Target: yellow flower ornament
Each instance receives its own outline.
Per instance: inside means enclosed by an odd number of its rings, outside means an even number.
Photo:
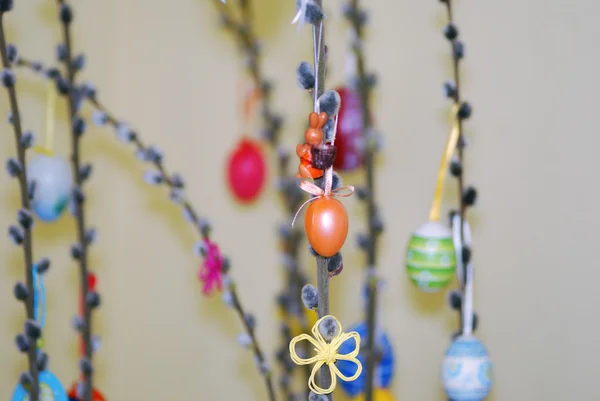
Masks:
[[[345,381],[354,381],[359,377],[362,371],[362,366],[360,362],[356,357],[358,356],[360,347],[360,336],[357,332],[343,333],[341,325],[337,319],[331,315],[327,315],[317,321],[311,330],[313,337],[306,334],[301,334],[293,338],[289,344],[289,348],[292,361],[298,365],[304,365],[315,364],[309,377],[308,388],[316,394],[328,394],[334,391],[337,384],[337,377]],[[326,319],[333,319],[339,329],[330,342],[325,340],[319,329],[320,324]],[[307,359],[302,358],[298,356],[295,349],[297,344],[303,340],[306,340],[312,344],[317,355]],[[324,389],[317,385],[315,379],[316,374],[323,365],[327,365],[331,374],[331,383],[329,387]],[[357,366],[357,371],[353,376],[349,377],[343,375],[335,365],[336,360],[343,360],[354,362]],[[354,339],[356,347],[353,351],[347,354],[340,354],[337,352],[340,346],[349,339]]]

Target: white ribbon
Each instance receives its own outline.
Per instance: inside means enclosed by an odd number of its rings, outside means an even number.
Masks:
[[[470,227],[466,219],[463,223],[463,230],[464,244],[461,240],[461,221],[460,214],[456,213],[453,218],[452,223],[453,242],[455,247],[457,264],[457,275],[462,287],[464,281],[464,289],[462,313],[462,320],[463,324],[462,331],[463,335],[472,335],[473,319],[473,270],[471,262],[467,263],[465,270],[462,255],[463,246],[470,246],[472,241]],[[466,277],[463,276],[463,270],[465,271]]]
[[[456,256],[457,264],[457,275],[462,288],[462,283],[464,283],[463,270],[462,250],[463,246],[461,242],[460,219],[461,221],[460,214],[456,213],[452,220],[452,233]],[[464,245],[471,246],[471,236],[470,227],[467,220],[463,224]]]
[[[466,267],[466,280],[464,296],[464,303],[462,312],[463,314],[463,324],[462,333],[467,336],[472,334],[474,312],[473,303],[473,273],[472,264],[469,262]]]
[[[294,18],[291,23],[293,24],[298,23],[299,28],[297,29],[301,30],[305,22],[306,16],[307,5],[309,0],[301,0],[299,9],[298,10]]]

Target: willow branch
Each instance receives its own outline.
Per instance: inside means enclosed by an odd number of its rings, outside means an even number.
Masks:
[[[164,164],[164,160],[153,146],[147,145],[137,133],[130,131],[127,140],[135,145],[138,154],[146,155],[151,154],[156,155],[146,160],[155,166],[161,177],[161,183],[178,193],[177,197],[177,201],[182,208],[188,220],[192,221],[194,226],[203,240],[210,240],[210,229],[207,228],[206,220],[202,218],[191,203],[180,190],[182,189],[181,178],[176,178],[176,175],[169,173]],[[246,332],[252,341],[252,350],[265,381],[269,395],[269,400],[276,401],[275,395],[270,372],[268,369],[267,361],[255,335],[253,327],[251,327],[247,319],[245,310],[239,298],[236,287],[231,281],[228,289],[231,295],[232,301],[232,305],[240,318]],[[95,92],[89,92],[87,100],[93,105],[96,110],[104,115],[106,123],[112,126],[115,130],[119,131],[123,129],[123,123],[114,116],[100,101]],[[50,70],[36,63],[20,58],[17,64],[23,66],[32,68],[37,71],[46,71]]]
[[[7,85],[7,89],[11,110],[19,164],[21,168],[18,174],[18,179],[20,188],[21,202],[21,207],[30,213],[30,202],[27,177],[26,164],[25,146],[22,146],[21,141],[23,134],[19,109],[15,88],[14,85]],[[31,225],[23,227],[24,233],[23,248],[25,265],[26,283],[29,295],[25,301],[27,319],[33,321],[35,317],[33,299],[34,290],[33,275],[33,257]],[[37,348],[35,342],[29,346],[27,353],[28,357],[29,372],[31,376],[32,383],[29,389],[29,395],[30,399],[38,399],[39,391],[39,384],[38,369],[36,361]],[[7,53],[7,48],[4,25],[4,16],[5,12],[0,12],[0,54],[4,71],[11,71]]]
[[[365,199],[367,210],[368,243],[366,259],[367,273],[367,309],[366,313],[367,329],[367,338],[365,350],[366,360],[366,372],[365,391],[366,401],[373,401],[374,371],[376,362],[375,341],[377,290],[377,278],[375,274],[375,270],[377,263],[377,247],[379,235],[381,230],[377,212],[375,193],[374,169],[375,147],[370,139],[372,108],[370,92],[372,88],[372,80],[367,74],[365,63],[363,40],[364,33],[363,29],[365,20],[358,0],[351,0],[346,15],[353,30],[354,36],[354,43],[352,43],[352,49],[356,63],[356,88],[360,97],[362,120],[362,135],[366,145],[364,153],[366,193]]]
[[[315,78],[314,103],[314,111],[318,113],[318,99],[324,93],[325,85],[326,53],[325,54],[324,36],[325,32],[323,19],[313,26],[313,39]],[[318,307],[317,312],[319,318],[329,315],[330,311],[329,278],[330,280],[327,264],[327,258],[316,256],[317,274]],[[325,388],[329,387],[332,379],[330,370],[326,367],[322,367],[320,371],[320,387]],[[322,0],[315,0],[316,5],[322,9]],[[329,400],[333,398],[330,393]]]
[[[75,77],[76,73],[73,63],[72,36],[70,28],[73,16],[69,5],[63,0],[57,0],[62,28],[63,40],[66,56],[64,61],[68,86],[67,96],[68,100],[68,117],[71,134],[71,159],[73,175],[75,183],[75,191],[79,192],[80,196],[75,195],[74,207],[77,235],[80,252],[78,257],[80,276],[80,288],[83,299],[83,324],[81,328],[81,334],[83,342],[84,356],[91,367],[93,358],[91,308],[87,300],[87,296],[89,292],[88,283],[88,243],[85,238],[86,228],[86,219],[84,207],[83,186],[83,178],[80,173],[81,163],[81,132],[77,132],[77,108],[75,102]],[[82,398],[86,401],[92,401],[93,375],[91,370],[82,369],[84,381]]]
[[[190,201],[186,197],[182,190],[183,185],[180,177],[169,172],[164,163],[164,159],[155,147],[144,142],[138,133],[132,131],[107,108],[99,99],[95,91],[85,91],[86,99],[104,118],[103,122],[111,126],[128,142],[132,143],[136,149],[136,154],[144,155],[144,160],[152,164],[160,174],[160,184],[167,186],[171,191],[178,204],[182,207],[187,220],[191,221],[202,240],[210,240],[210,231],[206,219],[202,218]],[[229,279],[228,291],[231,295],[231,303],[241,320],[246,333],[252,340],[252,350],[256,359],[259,370],[264,379],[270,401],[276,401],[274,388],[272,382],[272,375],[268,367],[267,359],[259,344],[252,327],[247,321],[245,309],[239,298],[236,285]],[[56,68],[45,66],[41,63],[33,61],[25,57],[20,56],[14,65],[29,69],[48,79],[60,79],[56,74]],[[73,90],[70,83],[68,89]]]
[[[246,317],[247,316],[243,307],[239,300],[239,298],[235,289],[235,285],[230,285],[229,289],[232,295],[232,300],[233,306],[244,325],[246,332],[251,337],[252,349],[257,359],[258,364],[265,381],[266,386],[268,390],[269,400],[276,401],[276,396],[272,380],[272,375],[266,364],[266,358],[256,338],[254,328]]]
[[[464,171],[464,154],[465,142],[463,132],[463,119],[470,115],[470,105],[466,115],[461,115],[461,109],[467,104],[463,102],[461,96],[460,63],[463,51],[463,44],[456,39],[450,40],[452,55],[452,65],[454,84],[453,90],[450,96],[452,99],[456,110],[459,110],[458,121],[459,137],[457,147],[457,162],[460,167],[458,174],[454,174],[457,178],[459,202],[460,228],[460,240],[462,247],[458,251],[462,252],[462,279],[460,285],[461,299],[464,300],[466,281],[466,267],[469,261],[465,258],[470,258],[470,252],[466,255],[464,251],[467,247],[464,243],[465,237],[464,228],[464,224],[466,217],[466,212],[469,205],[465,196]],[[452,0],[443,0],[446,6],[448,21],[448,27],[455,29],[452,4]],[[462,310],[463,306],[462,301],[458,309],[459,315],[459,333],[462,333],[463,321],[463,315]],[[454,32],[457,36],[457,31]]]
[[[301,230],[297,228],[287,228],[297,209],[302,202],[304,195],[298,188],[297,181],[289,171],[289,153],[280,148],[280,135],[283,125],[283,120],[273,109],[273,85],[266,77],[263,71],[258,42],[254,34],[252,12],[252,0],[240,0],[236,3],[225,5],[219,0],[213,1],[220,12],[223,26],[232,33],[245,58],[247,72],[256,88],[260,89],[262,97],[261,122],[261,132],[273,151],[277,153],[278,161],[276,165],[279,182],[279,191],[286,215],[280,231],[280,245],[284,253],[284,268],[286,275],[286,284],[280,295],[280,307],[285,310],[282,317],[289,328],[294,320],[299,321],[303,332],[308,332],[309,328],[305,318],[300,300],[301,289],[306,283],[305,277],[302,273],[298,261],[298,253],[302,240]],[[284,376],[281,382],[281,387],[285,397],[291,400],[294,396]],[[283,342],[281,355],[287,354],[289,340],[284,329],[282,335]],[[288,371],[290,367],[283,358],[279,358],[284,372]],[[234,4],[238,5],[240,18],[235,18],[232,11]],[[310,374],[309,366],[305,366],[303,370],[307,381]],[[291,370],[295,370],[294,364]]]
[[[452,59],[452,67],[455,86],[455,93],[453,97],[454,104],[458,107],[461,102],[460,75],[459,67],[460,61],[456,51],[456,41],[451,41]],[[460,236],[461,244],[464,244],[464,221],[466,213],[466,206],[463,199],[464,187],[463,174],[461,173],[457,178],[459,202],[460,226]],[[459,164],[463,167],[463,157],[464,141],[462,129],[462,122],[459,118],[458,126],[459,132],[459,136],[457,148],[457,155]],[[450,24],[454,24],[452,5],[452,1],[448,0],[444,2],[446,4],[448,20]],[[463,280],[460,284],[460,290],[463,295],[462,299],[464,300],[464,295],[466,272],[466,263],[463,263],[462,270],[462,274]],[[463,322],[462,302],[459,311],[459,329],[462,333]]]

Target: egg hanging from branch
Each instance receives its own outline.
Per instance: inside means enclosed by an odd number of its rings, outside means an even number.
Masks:
[[[421,289],[427,292],[434,292],[446,287],[455,274],[456,268],[456,255],[452,235],[449,229],[437,221],[429,221],[418,228],[411,236],[408,245],[406,256],[406,267],[410,280]]]
[[[66,160],[60,157],[42,154],[38,154],[28,163],[27,170],[27,178],[30,185],[34,185],[32,204],[32,208],[36,216],[41,220],[47,222],[54,222],[60,217],[67,207],[71,195],[72,185],[72,176],[70,167]]]
[[[347,237],[349,221],[347,212],[343,204],[338,200],[330,196],[324,196],[312,201],[305,214],[305,229],[308,241],[314,250],[320,255],[324,257],[331,257],[340,251]]]
[[[361,101],[358,92],[350,88],[342,87],[334,89],[339,93],[341,100],[340,108],[338,114],[338,123],[336,137],[336,141],[337,153],[334,164],[334,169],[342,171],[353,171],[360,167],[363,163],[363,155],[362,144],[364,143],[363,132],[363,121]]]
[[[381,388],[389,388],[394,375],[395,363],[391,342],[387,334],[383,330],[375,329],[375,344],[376,348],[380,353],[374,371],[374,384],[377,388],[376,393]],[[365,391],[366,381],[366,368],[355,381],[347,382],[342,381],[339,383],[342,388],[350,397],[354,397],[358,396]],[[345,376],[352,376],[356,371],[356,366],[346,361],[340,360],[335,363],[338,368]],[[368,336],[368,327],[366,322],[362,322],[349,329],[355,331],[365,340]],[[351,351],[352,341],[347,341],[340,346],[340,352],[344,354]],[[366,365],[366,358],[364,354],[359,354],[358,359],[364,367]],[[385,395],[381,394],[379,398],[375,395],[374,400],[386,400],[391,399]]]
[[[482,343],[471,335],[464,335],[456,338],[452,343],[448,349],[442,365],[442,381],[444,389],[449,399],[456,401],[483,401],[487,396],[491,387],[491,376],[492,364],[488,352]]]
[[[240,202],[244,204],[248,204],[254,201],[259,196],[263,189],[266,178],[266,164],[262,150],[259,143],[248,138],[242,138],[230,156],[227,165],[227,178],[230,189],[235,198]]]

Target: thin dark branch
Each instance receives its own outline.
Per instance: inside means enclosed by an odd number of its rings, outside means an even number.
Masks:
[[[239,316],[244,326],[246,332],[250,337],[252,341],[252,348],[259,365],[265,364],[266,360],[257,340],[255,334],[254,330],[249,324],[246,318],[245,310],[239,299],[235,285],[233,285],[228,289],[231,293],[233,301],[233,305]],[[179,202],[186,213],[193,222],[196,222],[195,226],[203,240],[209,240],[208,230],[203,229],[203,225],[199,223],[203,220],[192,205],[187,199],[183,198]],[[167,171],[161,158],[155,158],[150,160],[161,174],[165,185],[172,189],[178,188]],[[119,122],[100,102],[95,96],[89,99],[96,109],[102,111],[106,116],[109,122],[116,130],[119,126]],[[269,399],[272,401],[276,400],[273,384],[272,383],[271,374],[268,372],[263,374],[269,395]],[[133,142],[139,152],[147,153],[150,149],[150,146],[145,145],[139,135],[136,134],[133,138]]]
[[[233,306],[237,312],[246,332],[250,337],[252,341],[252,350],[257,360],[260,369],[266,365],[267,361],[255,335],[254,329],[250,325],[246,318],[246,312],[239,298],[236,287],[233,283],[228,289],[231,293]],[[204,219],[202,219],[193,206],[188,200],[182,197],[178,202],[192,221],[199,234],[203,240],[208,240],[210,231],[205,229],[203,223]],[[173,190],[178,188],[171,175],[167,171],[161,158],[152,158],[150,161],[160,173],[164,184]],[[121,124],[117,118],[102,105],[95,95],[88,99],[96,109],[104,113],[109,123],[117,130]],[[269,396],[270,401],[276,401],[276,398],[270,371],[266,372],[261,372],[265,381]],[[146,145],[142,140],[138,134],[134,134],[132,140],[139,153],[147,153],[151,150],[151,146]]]
[[[25,147],[21,145],[22,131],[21,121],[16,92],[14,85],[9,85],[7,89],[12,115],[18,158],[21,168],[18,177],[20,187],[21,201],[21,205],[23,209],[30,211],[30,201],[28,191],[27,173],[26,164]],[[35,318],[33,301],[34,288],[33,277],[33,256],[31,227],[24,228],[24,239],[23,244],[25,267],[26,280],[29,296],[25,302],[27,319],[32,320]],[[38,368],[36,363],[37,349],[35,339],[29,348],[28,353],[28,358],[29,372],[33,381],[29,391],[30,399],[37,400],[39,393],[39,385]],[[2,61],[3,69],[10,71],[10,66],[7,53],[7,48],[4,25],[4,13],[0,13],[0,54]]]
[[[98,110],[104,113],[107,118],[109,124],[113,126],[114,129],[119,129],[120,123],[114,115],[103,106],[95,95],[88,98],[91,104]],[[164,166],[162,158],[154,158],[150,161],[160,173],[165,184],[172,189],[176,189],[177,187]],[[192,204],[187,199],[181,199],[180,204],[192,221],[198,222],[202,220]],[[138,153],[147,153],[150,151],[151,147],[143,142],[139,135],[134,134],[132,140],[137,149]],[[208,239],[207,231],[202,230],[201,224],[194,224],[203,240],[204,239]]]
[[[270,369],[266,372],[262,371],[263,367],[266,363],[266,359],[262,350],[260,347],[256,337],[254,328],[250,324],[246,316],[245,310],[240,302],[234,284],[228,288],[231,292],[232,296],[233,305],[244,325],[246,331],[252,341],[252,348],[257,360],[258,364],[265,381],[269,396],[269,400],[274,401],[277,399],[272,381],[272,374]]]
[[[318,99],[324,93],[325,85],[326,54],[325,49],[325,36],[324,21],[322,20],[313,26],[314,72],[315,79],[314,100],[314,111],[318,113]],[[316,256],[317,274],[318,307],[317,312],[319,318],[330,314],[329,276],[327,258]],[[320,387],[325,388],[330,386],[332,379],[330,370],[325,366],[320,369]],[[323,7],[322,0],[314,0],[319,8]],[[328,395],[329,400],[333,399],[332,393]]]
[[[65,65],[69,87],[68,94],[68,109],[69,125],[71,129],[71,159],[73,175],[77,189],[82,190],[83,179],[79,173],[81,165],[81,148],[80,144],[81,136],[75,129],[75,121],[77,117],[77,111],[75,103],[75,78],[76,72],[73,66],[73,52],[70,25],[64,18],[60,18],[62,27],[63,39],[66,52]],[[85,238],[86,224],[84,205],[83,201],[74,201],[76,225],[78,242],[81,248],[81,254],[78,259],[80,270],[80,289],[84,300],[83,305],[83,317],[84,322],[81,333],[84,347],[84,355],[91,365],[93,359],[91,307],[85,301],[89,290],[88,285],[88,244]],[[87,401],[92,401],[93,374],[84,374],[83,399]],[[64,0],[57,0],[59,11],[68,6]]]
[[[280,379],[280,388],[284,398],[289,401],[295,400],[294,392],[291,386],[291,377],[290,373],[293,372],[293,364],[287,363],[288,345],[292,339],[291,328],[287,325],[281,328],[283,341],[281,347],[278,352],[278,357],[282,371]],[[282,312],[284,322],[290,322],[293,318],[289,316],[288,307],[281,307],[281,314]]]
[[[466,216],[466,212],[467,206],[464,201],[464,181],[463,177],[464,173],[464,159],[463,155],[464,147],[464,139],[462,125],[462,121],[459,117],[458,121],[459,137],[457,147],[457,152],[458,162],[461,166],[462,171],[457,178],[459,202],[460,226],[460,232],[461,244],[464,244],[464,223]],[[454,104],[457,110],[461,103],[460,72],[460,58],[457,51],[457,40],[451,40],[452,61],[453,75],[455,86],[455,92],[453,98]],[[445,0],[449,24],[454,24],[452,4],[452,0]],[[462,270],[462,274],[463,280],[460,284],[460,289],[462,296],[463,301],[464,299],[466,274],[466,263],[463,263]],[[461,306],[458,310],[459,314],[459,329],[462,333],[463,322],[462,302]]]
[[[266,366],[267,362],[257,340],[253,329],[245,318],[246,314],[238,295],[236,285],[232,284],[227,288],[231,294],[233,306],[241,319],[245,330],[252,340],[252,349],[260,368]],[[209,233],[204,224],[206,220],[202,218],[191,203],[182,194],[177,201],[180,205],[197,230],[200,236],[204,240],[209,240]],[[104,114],[107,123],[111,125],[115,130],[119,130],[121,123],[99,100],[95,94],[88,94],[87,100],[93,105],[96,110]],[[167,170],[162,159],[163,158],[152,158],[149,160],[160,173],[162,178],[162,183],[172,190],[178,189],[178,185]],[[44,77],[48,78],[46,71],[53,70],[25,58],[20,57],[15,65],[31,69],[36,72],[42,72]],[[135,146],[138,154],[147,154],[152,152],[152,146],[146,145],[137,133],[131,133],[131,141]],[[276,401],[275,394],[270,371],[260,373],[264,376],[269,395],[270,401]]]
[[[297,180],[290,175],[288,153],[279,148],[280,144],[280,133],[283,127],[282,118],[273,111],[273,100],[272,95],[274,88],[264,74],[259,50],[253,27],[252,8],[252,0],[238,0],[238,5],[240,17],[239,22],[233,15],[233,4],[225,5],[219,0],[214,0],[215,4],[221,13],[223,24],[233,34],[245,57],[247,71],[252,80],[255,87],[260,89],[262,97],[261,123],[263,135],[273,151],[277,152],[278,159],[277,168],[277,174],[279,178],[280,194],[286,212],[284,225],[292,219],[304,196],[297,186]],[[307,283],[298,263],[298,253],[301,242],[300,228],[295,227],[286,235],[280,235],[280,244],[285,256],[286,285],[281,294],[287,298],[287,313],[283,314],[288,326],[296,317],[301,323],[303,333],[309,331],[300,301],[301,288]],[[304,370],[307,381],[310,374],[310,369],[306,366]],[[283,392],[289,391],[288,387],[282,384]],[[284,338],[284,344],[289,343],[288,339]]]
[[[376,313],[377,297],[377,278],[375,272],[377,261],[377,249],[379,233],[375,188],[374,171],[375,147],[369,145],[368,137],[371,131],[372,104],[370,95],[372,83],[367,75],[363,42],[363,28],[364,22],[359,0],[351,0],[348,15],[351,26],[354,32],[354,42],[352,48],[356,63],[356,88],[360,98],[363,124],[362,133],[366,145],[364,153],[366,191],[367,221],[369,244],[367,248],[367,309],[366,313],[367,329],[367,340],[364,352],[366,357],[365,388],[366,401],[373,401],[374,374],[376,361],[375,342]]]

